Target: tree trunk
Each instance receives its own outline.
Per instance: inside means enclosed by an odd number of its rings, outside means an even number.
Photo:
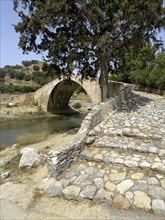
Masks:
[[[106,61],[103,61],[101,67],[101,72],[99,81],[100,83],[101,89],[102,101],[106,101],[109,97],[109,91],[108,76],[108,72],[106,66],[107,68]]]

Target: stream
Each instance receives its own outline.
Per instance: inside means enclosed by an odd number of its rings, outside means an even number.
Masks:
[[[40,133],[46,132],[49,134],[57,133],[61,132],[65,132],[71,129],[75,128],[79,128],[85,116],[86,115],[81,115],[67,116],[57,116],[45,118],[31,119],[12,121],[7,122],[3,123],[0,124],[0,145],[4,147],[6,147],[16,143],[17,136],[24,135],[31,133],[37,133],[42,132]]]

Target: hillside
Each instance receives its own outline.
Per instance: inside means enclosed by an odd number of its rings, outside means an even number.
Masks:
[[[1,83],[0,88],[0,92],[3,93],[20,93],[33,92],[56,77],[57,76],[52,77],[48,72],[43,70],[44,68],[45,63],[44,62],[40,62],[36,60],[31,60],[33,61],[22,61],[22,65],[18,65],[12,66],[8,65],[3,68],[0,68],[0,81]]]

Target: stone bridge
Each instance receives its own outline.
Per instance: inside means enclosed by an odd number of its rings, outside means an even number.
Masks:
[[[74,111],[69,105],[69,101],[75,90],[80,86],[83,88],[91,99],[93,106],[97,105],[102,102],[101,87],[100,89],[99,79],[84,79],[82,80],[80,76],[72,75],[70,80],[69,80],[65,78],[61,79],[57,79],[45,85],[35,92],[34,97],[34,101],[38,103],[38,104],[44,112],[49,112],[53,114],[71,114],[75,113],[75,109]],[[125,84],[112,81],[109,81],[109,89],[108,93],[109,97],[110,98],[117,94],[119,94],[121,90],[125,87]]]
[[[35,102],[39,103],[38,104],[44,112],[49,112],[53,114],[72,114],[74,110],[68,105],[70,99],[76,89],[80,86],[84,89],[91,99],[92,100],[92,104],[95,105],[99,104],[101,101],[101,91],[98,78],[94,80],[86,79],[82,81],[81,77],[73,75],[72,77],[71,75],[71,80],[64,79],[58,80],[60,79],[57,79],[45,85],[41,88],[35,92],[34,97]]]

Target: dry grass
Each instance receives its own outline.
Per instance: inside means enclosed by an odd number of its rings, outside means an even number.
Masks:
[[[43,133],[39,132],[41,133],[29,133],[22,135],[18,136],[16,140],[16,143],[22,146],[31,144],[39,142],[45,140],[49,134],[47,133],[49,132],[41,132]]]

